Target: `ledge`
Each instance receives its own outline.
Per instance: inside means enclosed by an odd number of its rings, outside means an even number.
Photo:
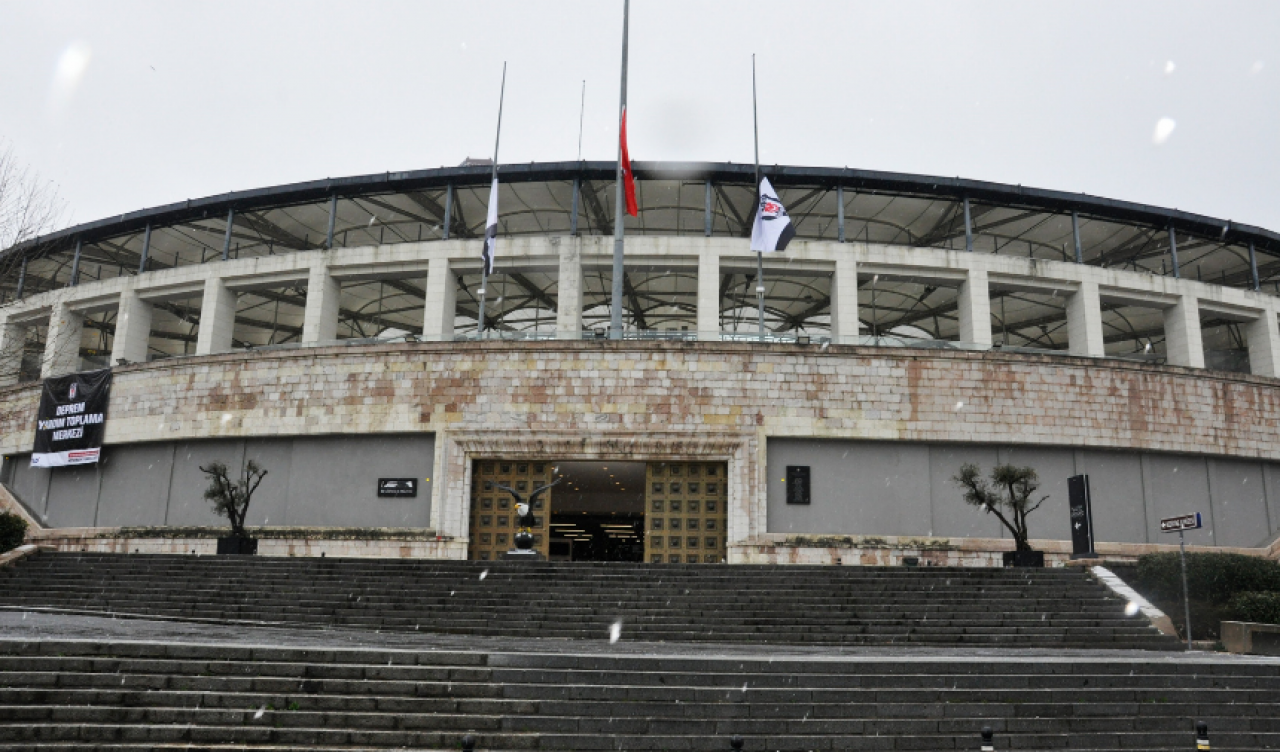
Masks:
[[[254,527],[250,526],[245,529],[250,537],[261,539],[361,541],[445,541],[446,537],[438,535],[434,529],[424,528]],[[189,526],[185,527],[60,528],[46,529],[30,536],[33,540],[77,538],[90,539],[122,539],[137,540],[160,539],[214,539],[231,534],[228,527]]]

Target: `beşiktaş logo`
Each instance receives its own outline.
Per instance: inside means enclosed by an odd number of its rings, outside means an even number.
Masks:
[[[780,201],[776,196],[762,195],[760,199],[760,207],[761,219],[764,221],[772,221],[782,217],[788,216]]]
[[[77,394],[77,383],[74,381],[71,382],[69,390],[68,399],[75,399]]]

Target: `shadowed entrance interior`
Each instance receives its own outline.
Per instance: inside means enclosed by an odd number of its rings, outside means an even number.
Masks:
[[[645,463],[633,462],[595,461],[591,462],[560,462],[554,467],[555,476],[565,478],[555,489],[555,502],[551,509],[549,559],[565,561],[618,561],[641,562],[644,555]]]

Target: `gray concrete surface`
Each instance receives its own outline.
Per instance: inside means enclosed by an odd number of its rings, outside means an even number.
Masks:
[[[1201,511],[1205,528],[1187,533],[1187,544],[1248,547],[1263,545],[1280,529],[1280,515],[1273,513],[1280,501],[1277,463],[1149,452],[1081,450],[1072,448],[1010,447],[991,444],[938,444],[817,439],[771,438],[768,442],[768,529],[770,533],[963,537],[1009,537],[997,520],[963,503],[961,490],[950,480],[965,462],[978,464],[985,476],[997,462],[1035,467],[1041,479],[1040,494],[1050,497],[1030,519],[1031,538],[1070,539],[1070,525],[1067,480],[1072,474],[1089,474],[1096,540],[1106,542],[1177,543],[1176,537],[1159,533],[1160,518]],[[788,464],[811,467],[812,504],[786,505],[784,477]]]
[[[29,467],[29,455],[15,455],[6,462],[2,477],[8,488],[49,527],[221,525],[202,494],[208,483],[199,467],[220,460],[234,471],[247,459],[255,459],[270,472],[255,496],[246,523],[252,525],[327,527],[430,527],[434,436],[429,434],[230,439],[104,446],[100,465],[47,469]],[[419,478],[417,499],[377,498],[376,488],[378,477]]]

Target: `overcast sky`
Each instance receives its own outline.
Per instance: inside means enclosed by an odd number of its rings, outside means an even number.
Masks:
[[[632,3],[629,129],[633,160],[752,161],[750,54],[757,53],[762,163],[853,167],[1019,183],[1165,206],[1280,229],[1280,2],[751,2],[636,0]],[[58,183],[78,222],[199,196],[311,179],[452,165],[491,155],[502,61],[509,62],[500,162],[573,160],[577,157],[580,87],[587,80],[583,158],[615,158],[622,0],[471,2],[77,2],[0,0],[0,135],[30,167]]]

